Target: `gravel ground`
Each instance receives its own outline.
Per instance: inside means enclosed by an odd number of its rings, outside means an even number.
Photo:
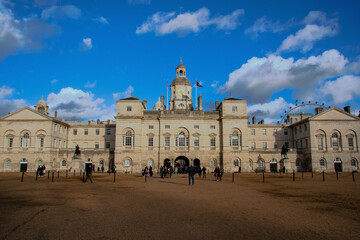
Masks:
[[[269,173],[265,174],[265,183],[262,182],[262,174],[235,174],[235,183],[233,183],[231,174],[226,174],[221,182],[217,182],[208,174],[206,179],[195,177],[195,185],[188,186],[188,175],[175,175],[171,178],[160,179],[157,175],[145,182],[144,178],[138,175],[117,174],[115,183],[111,174],[93,174],[94,183],[82,183],[80,175],[65,178],[64,172],[58,179],[56,174],[53,182],[45,176],[35,180],[34,173],[25,173],[24,182],[20,183],[21,173],[0,173],[0,239],[154,239],[360,239],[360,174],[355,174],[356,182],[353,182],[351,173],[341,173],[338,181],[335,174],[326,174],[326,181],[323,182],[321,174],[317,174],[312,178],[311,173],[297,174],[295,183],[292,179],[292,175],[283,175]]]

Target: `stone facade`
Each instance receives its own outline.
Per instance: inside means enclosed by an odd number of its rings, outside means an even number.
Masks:
[[[117,100],[116,122],[91,121],[85,122],[60,120],[49,116],[49,108],[43,99],[35,106],[35,110],[27,107],[0,118],[0,171],[19,171],[22,164],[27,164],[27,171],[35,171],[38,165],[45,165],[48,170],[83,170],[86,162],[92,162],[96,169],[103,166],[105,171],[116,166],[119,172],[139,173],[146,166],[152,165],[155,172],[163,165],[171,166],[178,171],[184,166],[189,165],[205,166],[210,172],[218,165],[226,172],[240,171],[251,172],[258,170],[275,171],[283,170],[290,171],[358,171],[360,118],[334,107],[326,111],[317,109],[315,116],[307,114],[292,114],[288,116],[289,121],[285,124],[264,124],[262,120],[257,124],[255,118],[250,124],[247,112],[247,101],[234,98],[225,98],[221,103],[217,102],[215,111],[203,111],[201,95],[198,100],[198,106],[194,108],[191,94],[192,86],[186,76],[186,67],[181,63],[176,69],[176,76],[171,85],[171,96],[168,109],[165,105],[164,96],[161,97],[152,110],[147,110],[147,102],[134,97]],[[289,150],[286,158],[280,155],[283,145]],[[74,154],[77,144],[81,150],[81,154]]]

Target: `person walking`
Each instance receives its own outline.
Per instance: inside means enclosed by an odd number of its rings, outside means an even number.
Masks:
[[[206,170],[205,165],[202,169],[203,174],[203,178],[206,178]]]
[[[90,178],[91,183],[93,183],[91,176],[92,169],[92,165],[91,167],[92,164],[87,164],[86,169],[86,175],[85,184],[88,178],[89,180]]]
[[[189,178],[189,186],[191,182],[192,179],[192,185],[194,185],[194,177],[196,170],[192,165],[188,168]]]
[[[215,182],[216,180],[217,182],[220,176],[220,168],[217,166],[214,171]]]
[[[153,175],[153,173],[152,166],[149,167],[149,172],[151,178]]]

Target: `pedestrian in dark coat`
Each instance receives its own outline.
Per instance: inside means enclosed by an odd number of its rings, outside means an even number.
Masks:
[[[189,186],[191,182],[192,179],[192,185],[194,185],[194,176],[196,172],[196,170],[192,165],[188,168],[189,178]]]

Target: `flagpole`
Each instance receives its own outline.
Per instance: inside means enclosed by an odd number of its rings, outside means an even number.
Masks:
[[[197,110],[197,104],[198,106],[197,99],[197,78],[196,80],[195,86],[196,92],[196,105],[195,110]]]

